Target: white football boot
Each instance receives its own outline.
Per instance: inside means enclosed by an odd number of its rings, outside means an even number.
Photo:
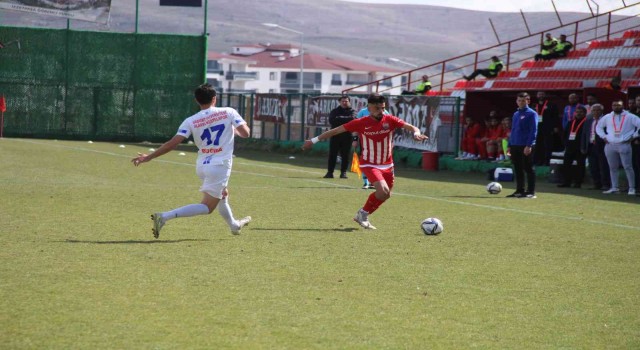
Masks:
[[[366,229],[376,230],[375,229],[377,228],[371,224],[368,219],[368,213],[362,209],[359,209],[356,215],[353,219],[356,222],[362,227]]]
[[[156,239],[159,238],[160,231],[165,224],[165,221],[162,215],[162,213],[155,213],[151,215],[151,219],[153,220],[154,224],[154,226],[152,230],[153,234],[153,235]]]
[[[252,219],[250,215],[239,220],[237,226],[232,229],[231,232],[234,235],[239,235],[241,231],[241,229],[245,226],[247,226]]]

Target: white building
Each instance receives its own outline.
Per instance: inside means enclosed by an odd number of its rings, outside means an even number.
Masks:
[[[299,48],[291,45],[253,44],[249,45],[234,46],[231,54],[208,53],[208,61],[207,80],[217,88],[225,92],[236,93],[298,93],[300,84],[299,80],[301,69],[300,52]],[[305,52],[302,63],[304,75],[303,84],[303,92],[310,94],[341,94],[343,90],[400,73],[401,71],[391,68],[322,56]],[[401,93],[401,85],[405,82],[406,76],[398,76],[381,82],[378,91],[385,94],[397,95]],[[363,87],[355,90],[350,93],[368,93],[370,87]]]

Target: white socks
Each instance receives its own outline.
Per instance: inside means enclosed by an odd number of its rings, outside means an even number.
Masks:
[[[234,219],[233,216],[231,208],[228,202],[228,197],[225,198],[220,200],[217,207],[221,216],[227,223],[231,229],[237,228],[238,225],[237,220]]]
[[[188,217],[200,215],[204,215],[209,214],[209,210],[207,206],[203,204],[191,204],[166,212],[162,213],[163,219],[166,221],[177,218],[182,217]]]

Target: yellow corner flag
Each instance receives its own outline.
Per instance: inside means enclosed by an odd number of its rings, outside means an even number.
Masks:
[[[361,174],[362,174],[359,164],[359,161],[357,153],[354,152],[353,155],[351,167],[351,172],[357,173],[358,174],[358,178],[361,178]]]

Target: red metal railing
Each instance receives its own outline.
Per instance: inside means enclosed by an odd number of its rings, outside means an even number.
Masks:
[[[567,39],[574,44],[574,50],[582,46],[588,46],[591,41],[603,39],[608,40],[614,35],[619,34],[631,29],[640,28],[640,1],[614,10],[542,31],[488,47],[481,50],[468,53],[435,63],[412,69],[398,74],[343,90],[343,93],[354,92],[372,91],[381,93],[396,88],[403,87],[407,90],[411,90],[411,84],[421,81],[420,77],[424,74],[428,74],[432,83],[432,91],[442,91],[451,87],[462,78],[465,69],[471,68],[475,70],[480,66],[488,66],[491,56],[497,56],[504,60],[505,65],[504,69],[508,71],[517,64],[531,59],[537,53],[546,33],[561,30],[567,34]],[[396,77],[407,75],[406,83],[402,85],[391,86],[387,85],[381,90],[381,83]],[[633,14],[623,14],[621,18],[614,19],[613,15],[623,10],[629,10],[638,11]],[[597,23],[602,17],[606,18],[606,22],[601,24]],[[605,34],[600,35],[599,30],[606,28]],[[591,21],[597,22],[593,26],[589,26]],[[568,34],[567,30],[571,30],[573,34]],[[419,79],[411,79],[415,75]]]

